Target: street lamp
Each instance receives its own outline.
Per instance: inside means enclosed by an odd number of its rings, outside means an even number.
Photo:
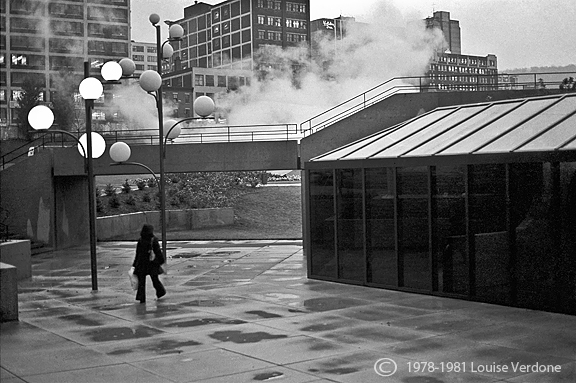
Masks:
[[[106,144],[104,138],[96,132],[92,132],[87,123],[87,133],[78,138],[71,133],[63,130],[52,129],[51,132],[58,132],[72,137],[78,143],[78,150],[84,158],[85,171],[87,172],[88,180],[89,217],[90,235],[91,273],[92,279],[92,288],[94,291],[98,290],[97,285],[96,244],[96,226],[94,182],[92,160],[94,158],[98,158],[104,153]],[[54,121],[54,115],[51,109],[43,105],[37,105],[31,109],[28,115],[28,120],[33,129],[40,131],[48,130],[52,125]],[[86,84],[82,87],[85,88]]]
[[[185,32],[179,24],[172,24],[169,28],[169,35],[168,40],[163,43],[161,42],[160,17],[158,14],[150,14],[149,20],[156,30],[157,72],[158,76],[154,76],[146,71],[141,75],[140,84],[144,89],[150,93],[156,91],[156,98],[158,114],[159,144],[159,163],[160,181],[162,184],[160,198],[160,204],[162,219],[162,250],[166,257],[166,249],[167,251],[165,216],[165,189],[163,184],[165,179],[164,172],[164,147],[163,143],[164,137],[163,126],[162,83],[162,60],[170,58],[173,53],[173,49],[169,42],[174,41],[179,41]],[[149,86],[150,91],[143,87]],[[159,85],[155,90],[156,85]]]
[[[93,77],[89,77],[89,63],[85,61],[84,65],[85,79],[80,83],[79,90],[82,97],[85,101],[86,119],[86,135],[85,133],[87,152],[87,165],[89,196],[89,210],[90,232],[91,276],[92,274],[92,288],[94,291],[98,290],[97,281],[96,237],[96,220],[95,193],[93,167],[93,154],[92,141],[93,137],[92,130],[92,112],[94,104],[94,100],[100,98],[103,92],[103,87],[101,82],[97,79]]]

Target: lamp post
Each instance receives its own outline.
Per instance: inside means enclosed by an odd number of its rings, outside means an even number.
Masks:
[[[89,62],[84,62],[84,71],[85,79],[80,83],[79,90],[82,97],[85,101],[86,119],[86,133],[87,157],[87,167],[89,195],[89,210],[90,232],[91,276],[92,274],[92,288],[94,291],[98,290],[97,277],[96,237],[96,218],[95,195],[92,149],[92,111],[94,104],[94,100],[98,99],[103,94],[103,87],[101,82],[97,79],[93,77],[89,77]]]
[[[92,159],[101,157],[105,150],[105,141],[103,137],[95,132],[91,132],[87,119],[87,132],[79,138],[69,132],[62,130],[52,129],[51,132],[58,132],[72,137],[78,143],[78,150],[84,158],[84,165],[88,180],[89,219],[90,233],[91,274],[92,280],[92,290],[98,291],[97,280],[96,247],[96,225],[95,202],[95,193],[93,172]],[[46,106],[42,105],[38,105],[31,109],[28,115],[28,120],[33,129],[42,131],[47,130],[53,125],[54,117],[52,110]],[[95,89],[91,89],[95,94],[98,90],[97,85]]]
[[[184,31],[182,27],[178,24],[172,24],[169,28],[169,36],[167,42],[161,43],[160,16],[157,14],[150,14],[149,20],[156,30],[157,72],[161,81],[156,91],[156,98],[158,114],[159,144],[159,163],[160,181],[162,184],[160,197],[160,201],[162,229],[162,250],[166,257],[167,246],[165,216],[165,192],[164,184],[165,180],[164,169],[164,154],[163,141],[164,137],[163,128],[163,115],[162,92],[162,60],[172,57],[173,49],[169,42],[172,41],[178,41],[182,38]],[[141,83],[142,86],[142,78]]]

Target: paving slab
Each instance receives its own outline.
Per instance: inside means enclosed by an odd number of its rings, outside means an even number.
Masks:
[[[41,254],[32,258],[33,279],[19,282],[19,321],[0,324],[0,379],[2,383],[31,382],[268,382],[400,382],[404,383],[499,382],[576,382],[576,317],[572,316],[475,302],[306,279],[306,261],[300,241],[171,241],[166,274],[160,276],[169,293],[159,301],[154,298],[151,282],[147,280],[148,302],[138,303],[127,276],[134,252],[135,242],[116,241],[97,244],[99,291],[91,291],[90,251],[88,246]],[[558,368],[553,372],[533,372],[534,368]],[[506,366],[508,371],[490,371],[498,366]],[[393,374],[387,375],[391,365],[397,366]]]

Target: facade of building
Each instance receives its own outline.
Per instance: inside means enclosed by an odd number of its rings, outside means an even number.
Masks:
[[[134,74],[137,75],[147,70],[157,70],[157,50],[156,43],[139,42],[131,41],[131,58],[135,64],[136,68]]]
[[[46,90],[43,95],[43,101],[51,102],[51,92],[55,91],[60,80],[81,82],[84,62],[89,62],[92,68],[97,68],[107,61],[128,57],[130,50],[130,0],[82,0],[68,1],[46,0],[30,0],[4,1],[0,1],[0,126],[5,130],[13,129],[19,118],[19,111],[16,101],[21,93],[21,87],[25,79],[30,78],[35,80]]]
[[[304,246],[307,257],[309,278],[480,301],[576,315],[576,157],[576,138],[574,134],[576,94],[558,95],[441,107],[304,162],[305,214]]]
[[[429,69],[426,76],[429,80],[428,85],[430,91],[482,91],[498,89],[498,80],[497,57],[492,54],[484,56],[462,55],[461,36],[459,21],[450,19],[450,13],[443,11],[435,11],[432,16],[425,19],[426,28],[441,30],[444,37],[445,43],[435,54],[430,63]]]
[[[212,94],[229,91],[236,86],[234,78],[238,78],[238,86],[243,80],[246,84],[252,72],[260,70],[256,65],[258,52],[261,48],[273,46],[281,49],[307,43],[310,39],[310,0],[230,0],[214,5],[198,2],[184,9],[184,18],[175,22],[184,27],[185,35],[181,41],[172,43],[174,52],[168,71],[164,71],[164,84],[176,88],[181,92],[193,94],[193,100],[197,95]],[[226,86],[223,81],[217,81],[226,77]],[[178,110],[189,109],[186,105]],[[203,77],[205,85],[200,85]]]

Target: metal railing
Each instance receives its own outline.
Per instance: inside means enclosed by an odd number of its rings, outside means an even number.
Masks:
[[[301,123],[300,129],[303,136],[307,136],[396,94],[407,93],[438,92],[469,91],[489,91],[538,89],[544,92],[555,89],[566,91],[576,90],[576,89],[567,89],[562,83],[564,79],[572,76],[576,77],[574,72],[557,72],[478,74],[443,72],[437,74],[433,77],[416,76],[396,77],[374,87],[361,94],[343,102]],[[452,77],[453,81],[447,80]]]
[[[415,76],[395,77],[298,124],[244,125],[224,125],[216,123],[209,124],[205,122],[190,124],[183,128],[180,136],[170,143],[175,144],[229,142],[240,142],[301,139],[396,94],[431,92],[521,90],[537,89],[546,92],[551,90],[562,91],[576,91],[576,89],[563,87],[562,83],[565,78],[576,77],[574,72],[558,72],[479,74],[440,72],[431,76]],[[43,132],[44,136],[33,140],[2,156],[1,169],[4,169],[7,164],[27,154],[30,148],[59,147],[71,146],[76,144],[70,137],[57,133]],[[109,144],[119,141],[123,141],[129,144],[143,145],[150,144],[157,145],[159,141],[157,130],[121,130],[99,132]],[[445,81],[447,77],[458,77],[453,82]],[[82,132],[73,132],[79,137]]]
[[[196,125],[191,124],[183,128],[180,135],[175,139],[170,141],[171,144],[216,143],[271,141],[281,141],[296,140],[302,137],[297,124],[241,125],[223,125],[219,124],[209,125]],[[1,157],[0,169],[5,169],[8,164],[13,162],[24,156],[28,156],[31,151],[35,152],[43,148],[56,147],[68,147],[78,145],[76,141],[64,133],[45,131],[31,134],[42,136],[33,139]],[[153,129],[133,130],[97,131],[105,139],[107,146],[119,141],[123,141],[130,145],[159,145],[158,131]],[[71,134],[80,137],[84,132],[74,132]]]

